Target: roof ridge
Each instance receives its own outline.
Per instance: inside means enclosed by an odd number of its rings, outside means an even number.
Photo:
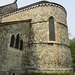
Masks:
[[[9,4],[5,4],[7,5],[0,6],[0,8],[7,6],[14,4],[15,3],[11,3]]]

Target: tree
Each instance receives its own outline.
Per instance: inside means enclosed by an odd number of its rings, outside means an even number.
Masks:
[[[70,41],[71,53],[72,56],[75,60],[75,38],[74,38],[71,40]]]

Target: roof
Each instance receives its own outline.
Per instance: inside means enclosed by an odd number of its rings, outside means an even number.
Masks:
[[[34,3],[20,8],[9,12],[8,14],[21,10],[29,7],[41,4],[45,3],[49,3],[52,4],[57,5],[58,8],[58,6],[62,8],[65,12],[66,14],[66,11],[64,7],[62,5],[55,3],[47,1],[40,1],[35,3]],[[10,6],[9,4],[8,6]],[[5,15],[7,15],[6,13]]]
[[[33,6],[44,3],[51,3],[47,1],[40,1],[35,3],[22,7],[18,9],[20,10],[26,8]]]
[[[18,9],[19,10],[26,8],[40,4],[47,3],[57,4],[56,5],[60,6],[65,9],[62,5],[55,3],[47,1],[40,1],[38,2],[25,6]]]
[[[18,9],[16,2],[6,5],[0,7],[0,16],[1,16],[8,13],[15,11]]]

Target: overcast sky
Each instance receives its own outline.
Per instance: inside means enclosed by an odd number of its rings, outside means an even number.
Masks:
[[[74,38],[75,36],[75,20],[74,22],[75,18],[75,0],[48,0],[46,1],[54,2],[60,4],[65,7],[65,8],[67,11],[67,21],[69,32],[70,33],[71,33],[70,39]],[[17,0],[17,3],[19,8],[24,6],[37,2],[42,0]],[[13,0],[0,0],[0,6],[1,6],[12,3],[15,1]]]

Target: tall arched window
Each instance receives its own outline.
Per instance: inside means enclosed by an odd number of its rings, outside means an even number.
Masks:
[[[21,40],[20,43],[20,50],[23,50],[23,40]]]
[[[50,17],[49,22],[49,41],[55,41],[55,30],[54,21],[53,17]]]
[[[15,36],[13,35],[12,34],[11,39],[10,46],[13,47],[14,47]]]
[[[19,39],[20,40],[19,34],[17,34],[16,41],[15,49],[16,47],[18,50],[19,46],[19,41],[20,43]]]

